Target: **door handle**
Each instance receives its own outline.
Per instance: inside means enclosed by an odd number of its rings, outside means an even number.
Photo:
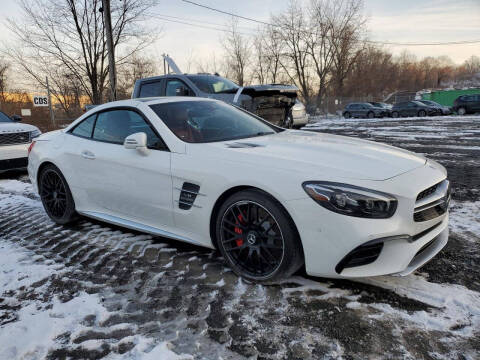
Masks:
[[[87,150],[85,150],[81,152],[81,155],[83,158],[92,160],[95,159],[95,154]]]

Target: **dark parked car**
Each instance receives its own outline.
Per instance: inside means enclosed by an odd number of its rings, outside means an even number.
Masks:
[[[392,108],[392,117],[396,117],[417,116],[421,117],[438,115],[442,114],[441,110],[436,107],[431,106],[423,103],[419,101],[408,101],[406,102],[402,102],[395,104]]]
[[[447,115],[451,114],[451,110],[450,107],[442,105],[434,101],[428,100],[420,100],[418,101],[426,105],[435,107],[441,110],[442,115]]]
[[[342,113],[343,117],[347,118],[356,117],[364,117],[371,118],[388,116],[388,112],[385,108],[373,106],[372,104],[368,103],[351,103],[347,105]]]
[[[367,102],[370,104],[374,106],[375,107],[377,107],[385,109],[386,113],[387,116],[391,116],[391,112],[392,106],[393,105],[381,102]]]
[[[457,114],[462,115],[470,113],[480,112],[480,94],[473,94],[469,95],[463,95],[459,97],[455,100],[452,108]]]

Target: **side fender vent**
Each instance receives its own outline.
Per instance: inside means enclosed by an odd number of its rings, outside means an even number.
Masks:
[[[194,202],[199,193],[200,186],[192,183],[185,182],[180,190],[180,196],[178,201],[179,207],[179,208],[183,210],[187,210],[191,209],[192,206],[194,206]]]

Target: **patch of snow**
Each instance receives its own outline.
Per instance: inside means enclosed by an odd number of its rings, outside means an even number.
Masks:
[[[480,236],[480,201],[470,202],[465,202],[451,201],[450,212],[449,225],[452,232],[461,234],[467,232]],[[476,241],[467,236],[467,238],[472,241]]]
[[[15,290],[21,287],[28,287],[34,283],[49,277],[57,272],[57,267],[36,262],[34,263],[31,255],[24,251],[19,247],[11,243],[2,241],[0,244],[0,291],[4,292],[11,290]]]

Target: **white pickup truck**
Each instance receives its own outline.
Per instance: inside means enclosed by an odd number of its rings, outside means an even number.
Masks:
[[[21,117],[17,116],[10,117],[4,113],[0,111],[0,173],[10,170],[19,169],[26,169],[28,162],[28,148],[34,138],[38,137],[42,133],[39,129],[33,125],[20,123]]]

